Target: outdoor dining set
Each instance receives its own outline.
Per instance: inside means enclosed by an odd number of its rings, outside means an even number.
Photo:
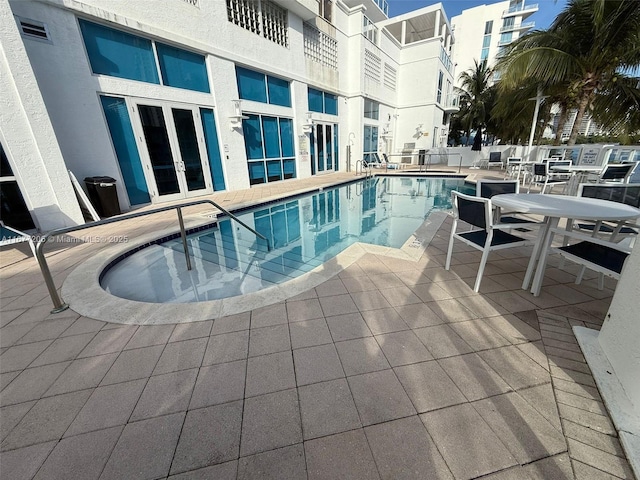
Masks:
[[[608,164],[604,166],[572,165],[571,161],[553,158],[537,163],[524,162],[520,159],[508,158],[506,165],[506,178],[500,181],[486,178],[477,180],[475,196],[453,191],[454,219],[450,236],[445,268],[449,270],[456,239],[483,252],[473,290],[479,292],[485,266],[491,251],[533,244],[533,250],[521,287],[536,296],[540,295],[549,255],[555,253],[582,266],[576,278],[576,284],[580,283],[587,268],[598,273],[598,288],[603,289],[605,276],[619,279],[640,229],[640,183],[627,183],[637,163]],[[554,186],[563,185],[563,194],[551,194]],[[527,186],[527,193],[520,193],[521,181]],[[566,220],[564,226],[559,228],[561,218]]]

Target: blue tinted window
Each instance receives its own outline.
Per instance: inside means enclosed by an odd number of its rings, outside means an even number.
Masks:
[[[378,120],[379,116],[379,106],[378,102],[364,98],[364,117],[367,118]]]
[[[260,159],[264,158],[262,146],[260,119],[257,115],[249,115],[248,119],[243,120],[243,129],[247,159]]]
[[[287,212],[287,228],[288,232],[287,241],[290,242],[297,240],[300,236],[301,229],[300,226],[300,222],[299,209],[297,205],[293,208],[289,208]]]
[[[325,96],[324,103],[325,113],[328,114],[337,115],[338,111],[337,96],[332,94],[326,93],[323,95]]]
[[[283,160],[284,177],[285,179],[294,178],[296,177],[295,162],[293,159]]]
[[[280,118],[280,132],[282,151],[282,157],[293,157],[294,155],[293,123],[291,119]]]
[[[265,76],[264,74],[236,66],[236,73],[238,90],[240,98],[265,103],[267,103]]]
[[[269,182],[282,180],[282,166],[280,160],[276,160],[272,161],[267,161],[267,173]]]
[[[162,78],[165,85],[208,93],[210,92],[209,85],[204,56],[162,44],[156,42],[156,47]]]
[[[269,96],[269,103],[282,106],[289,107],[291,106],[289,83],[288,81],[269,76],[267,76],[267,80]]]
[[[205,141],[212,177],[214,190],[219,191],[226,189],[224,174],[221,157],[215,121],[213,110],[200,108],[200,110],[204,133]]]
[[[308,88],[308,107],[310,111],[318,112],[323,114],[323,92],[312,88]]]
[[[265,168],[263,162],[249,162],[249,171],[250,185],[265,183]]]
[[[100,96],[101,101],[117,158],[123,178],[130,204],[135,205],[149,203],[150,199],[146,182],[127,108],[124,99],[120,98]]]
[[[150,40],[79,19],[80,27],[93,73],[106,75],[152,83],[160,84],[152,47],[152,43]]]
[[[273,158],[280,157],[279,131],[277,118],[262,116],[263,133],[265,146],[265,158]]]
[[[243,121],[243,129],[245,136],[245,146],[247,154],[250,181],[251,185],[267,182],[272,182],[295,177],[296,172],[294,152],[293,120],[288,118],[254,115],[248,115],[249,118]]]

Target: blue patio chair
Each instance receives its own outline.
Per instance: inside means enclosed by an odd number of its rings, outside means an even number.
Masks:
[[[490,152],[489,154],[489,158],[486,165],[486,168],[489,169],[492,167],[498,167],[502,169],[504,166],[501,157],[501,152]]]
[[[632,162],[634,163],[608,164],[606,165],[598,176],[595,181],[598,183],[607,183],[612,182],[623,183],[627,183],[635,168],[638,163]]]
[[[451,230],[445,268],[449,271],[453,252],[454,240],[459,240],[470,246],[483,252],[473,290],[478,293],[488,256],[491,251],[514,247],[523,246],[531,242],[530,241],[504,231],[518,228],[519,224],[494,224],[493,219],[491,200],[485,198],[469,196],[456,191],[452,191],[452,201],[454,208],[454,220]],[[459,232],[457,230],[461,222],[471,225],[472,229]]]
[[[33,241],[32,236],[26,233],[19,230],[13,228],[4,224],[4,222],[0,221],[0,246],[8,245],[13,244],[24,242],[28,242],[30,248],[35,258],[36,253],[35,250],[35,245]]]
[[[521,172],[522,157],[508,157],[506,161],[505,176],[505,180],[510,179],[508,180],[515,179],[519,180]]]
[[[532,176],[527,193],[531,192],[531,187],[535,185],[541,188],[540,193],[544,194],[548,186],[549,188],[549,193],[551,193],[555,185],[562,185],[566,186],[570,178],[565,174],[555,174],[550,171],[550,166],[557,165],[571,165],[571,161],[546,161],[548,162],[534,163],[532,167]]]
[[[519,193],[519,182],[516,180],[505,180],[479,179],[476,184],[476,196],[489,199],[496,195],[503,194],[515,194]],[[524,229],[521,231],[529,231],[524,227],[538,227],[543,224],[530,219],[509,215],[502,215],[499,219],[494,216],[494,221],[507,224],[520,223],[518,227]]]
[[[400,169],[400,164],[398,163],[388,161],[388,157],[386,153],[382,153],[383,159],[383,165],[388,169]]]
[[[613,184],[598,184],[584,183],[579,185],[577,196],[581,197],[602,199],[625,204],[636,208],[640,208],[640,184],[627,184],[623,183]],[[604,222],[592,222],[578,221],[572,226],[576,229],[587,231],[598,234],[604,234],[612,240],[617,240],[619,236],[636,235],[639,233],[640,227],[636,222],[622,222],[615,224]]]
[[[382,162],[379,157],[378,153],[371,153],[364,156],[366,157],[363,160],[363,165],[365,168],[372,167],[374,168],[378,168],[382,166]]]
[[[604,287],[604,276],[619,279],[626,261],[633,247],[626,246],[610,241],[601,239],[574,231],[569,231],[563,228],[554,228],[550,230],[550,243],[556,234],[571,239],[579,240],[578,242],[560,247],[549,249],[549,253],[554,252],[560,254],[563,258],[583,266],[574,282],[579,285],[587,268],[599,273],[598,287],[601,291]]]

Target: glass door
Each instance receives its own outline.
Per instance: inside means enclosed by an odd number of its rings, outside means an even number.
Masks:
[[[196,108],[146,102],[137,104],[143,143],[141,151],[151,189],[155,195],[152,195],[152,201],[164,201],[187,198],[212,192],[211,181],[199,112]]]
[[[330,124],[316,123],[311,135],[311,150],[312,174],[320,174],[336,171],[336,161],[335,154],[338,152],[335,144],[336,135],[335,134],[336,125]]]
[[[0,218],[6,225],[22,230],[29,230],[35,228],[34,222],[26,205],[19,187],[2,144],[0,144]]]

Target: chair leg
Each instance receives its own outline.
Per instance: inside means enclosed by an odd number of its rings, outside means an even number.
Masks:
[[[583,278],[586,271],[586,266],[583,265],[580,270],[580,271],[576,277],[575,284],[578,285],[581,283]]]
[[[456,230],[457,226],[457,220],[454,220],[452,227],[448,248],[446,260],[445,265],[445,270],[449,270],[450,268],[450,264],[451,260],[454,241],[454,234]]]
[[[603,290],[604,288],[604,275],[603,273],[599,273],[598,278],[598,288],[599,290]]]
[[[488,239],[488,244],[483,251],[482,257],[480,263],[478,272],[474,286],[474,290],[476,293],[480,291],[479,290],[484,270],[489,254],[489,250],[488,245],[490,245],[491,238]]]

